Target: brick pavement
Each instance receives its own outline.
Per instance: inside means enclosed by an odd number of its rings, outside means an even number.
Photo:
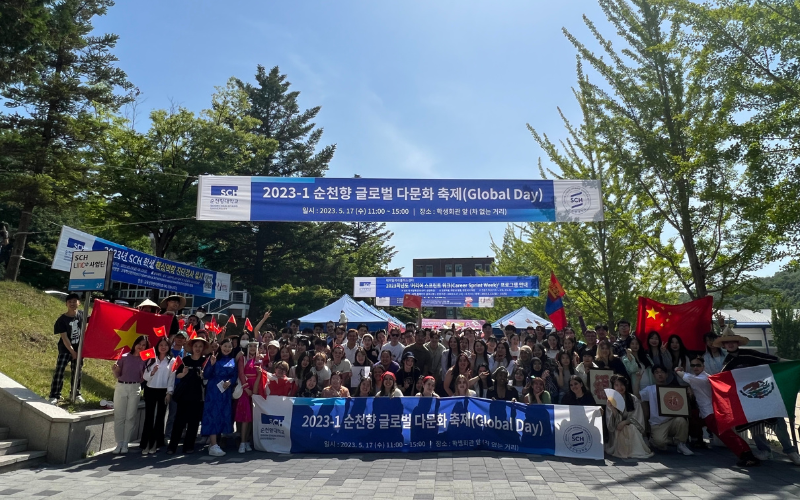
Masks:
[[[776,453],[776,459],[756,468],[746,470],[733,467],[734,457],[724,449],[700,450],[695,457],[684,457],[673,452],[666,452],[646,461],[629,460],[581,461],[531,455],[503,455],[491,452],[402,454],[324,455],[277,455],[255,452],[240,455],[230,448],[226,457],[216,458],[203,454],[141,456],[135,446],[127,456],[102,454],[72,466],[49,466],[0,474],[0,498],[105,499],[113,498],[230,499],[244,498],[310,500],[315,499],[336,500],[434,500],[566,498],[619,500],[689,498],[800,498],[800,468],[792,466],[784,456]]]

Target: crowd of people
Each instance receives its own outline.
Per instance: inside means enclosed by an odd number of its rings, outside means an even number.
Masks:
[[[147,336],[137,337],[130,352],[122,356],[112,368],[117,380],[114,397],[116,446],[114,453],[126,453],[133,430],[141,385],[144,389],[145,419],[140,447],[142,454],[153,454],[165,446],[168,454],[175,453],[181,440],[185,454],[196,450],[198,429],[212,456],[224,455],[218,439],[233,436],[235,423],[239,437],[239,453],[252,450],[252,396],[343,397],[449,397],[470,396],[528,404],[599,405],[588,388],[591,370],[612,370],[611,385],[624,400],[601,407],[607,454],[622,458],[647,458],[672,446],[684,456],[694,455],[692,449],[705,448],[716,439],[736,454],[738,466],[752,467],[773,456],[764,431],[771,428],[791,461],[800,466],[800,459],[784,419],[756,422],[749,427],[756,450],[731,428],[719,433],[714,416],[709,375],[738,368],[777,362],[777,357],[741,347],[749,341],[720,322],[721,335],[710,330],[705,336],[705,352],[689,352],[677,334],[664,340],[656,331],[648,333],[644,344],[632,333],[629,321],[620,319],[613,330],[602,324],[582,329],[580,340],[572,328],[548,332],[542,325],[521,330],[510,324],[498,333],[487,322],[482,329],[420,328],[411,322],[402,328],[372,331],[363,323],[354,328],[332,321],[301,330],[300,320],[293,320],[287,328],[268,326],[269,311],[250,332],[235,335],[224,330],[217,336],[205,329],[203,308],[185,318],[182,329],[177,318],[185,303],[176,294],[157,304],[147,300],[138,306],[145,312],[175,315],[170,333],[157,342],[154,359],[142,360],[139,353],[150,348]],[[58,362],[51,395],[57,401],[66,364],[74,361],[74,331],[81,328],[76,295],[67,296],[67,312],[55,322],[55,333],[60,336]],[[685,387],[692,403],[690,417],[664,416],[658,412],[657,390],[659,386]]]

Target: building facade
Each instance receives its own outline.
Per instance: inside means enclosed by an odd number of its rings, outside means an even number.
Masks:
[[[452,277],[492,275],[493,269],[494,257],[485,257],[443,258],[413,259],[413,277]],[[459,308],[450,307],[448,308],[433,308],[437,318],[442,319],[455,319],[459,318],[458,312]]]

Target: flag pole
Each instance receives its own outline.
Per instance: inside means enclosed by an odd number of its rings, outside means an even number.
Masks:
[[[84,315],[82,323],[77,357],[76,360],[76,368],[75,370],[71,393],[71,399],[74,404],[77,394],[77,390],[81,375],[82,361],[83,356],[82,355],[84,346],[85,334],[88,322],[89,306],[91,295],[89,291],[86,291],[84,295]]]

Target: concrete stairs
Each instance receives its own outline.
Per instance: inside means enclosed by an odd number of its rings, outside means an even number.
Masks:
[[[0,427],[0,473],[6,472],[22,468],[33,467],[45,461],[47,451],[28,451],[28,439],[19,439],[9,438],[9,428],[5,427]]]

